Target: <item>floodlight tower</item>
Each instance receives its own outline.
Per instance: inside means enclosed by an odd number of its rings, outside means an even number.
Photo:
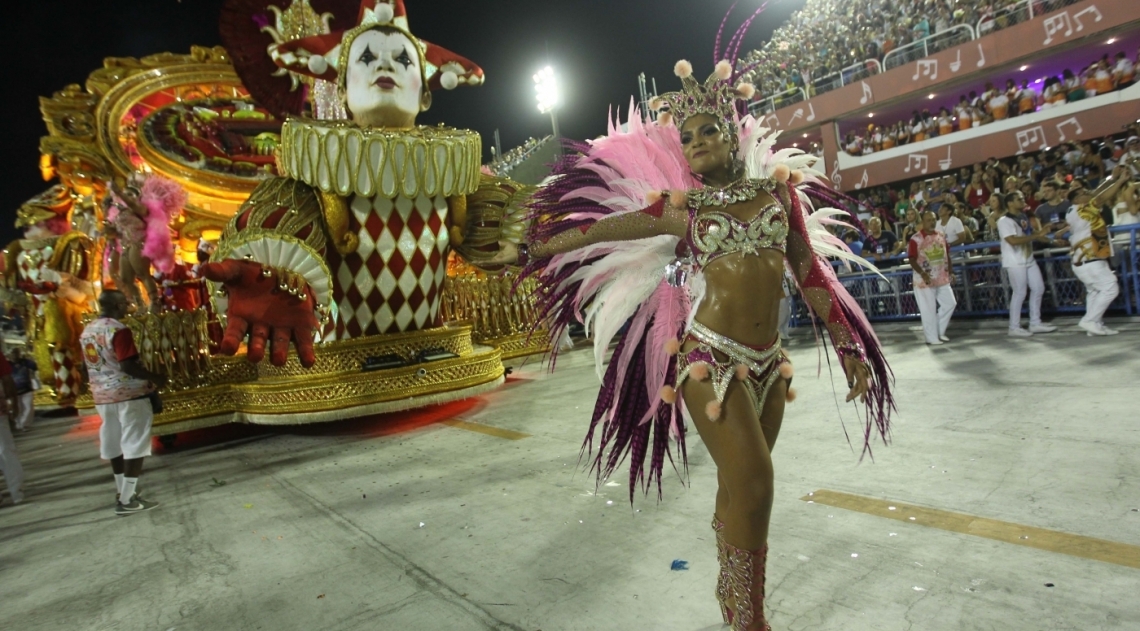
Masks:
[[[539,111],[544,114],[549,113],[552,121],[553,135],[556,140],[560,137],[557,115],[557,109],[561,103],[561,94],[555,74],[551,66],[547,66],[534,75],[537,103]]]

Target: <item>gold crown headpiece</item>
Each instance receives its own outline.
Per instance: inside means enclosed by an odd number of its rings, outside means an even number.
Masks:
[[[733,66],[724,59],[716,65],[714,73],[701,85],[692,75],[692,64],[682,59],[675,64],[674,72],[682,81],[682,91],[668,93],[654,98],[649,105],[652,110],[660,112],[658,123],[664,125],[674,122],[679,129],[687,119],[698,114],[707,114],[715,117],[724,124],[725,131],[731,136],[735,146],[737,139],[736,121],[738,100],[749,101],[755,96],[755,87],[748,83],[732,85]]]

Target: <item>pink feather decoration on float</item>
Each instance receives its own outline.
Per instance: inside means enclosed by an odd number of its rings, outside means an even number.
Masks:
[[[146,236],[142,250],[143,256],[149,259],[157,270],[165,274],[171,273],[174,268],[174,248],[170,230],[171,223],[181,212],[187,201],[187,193],[182,187],[173,181],[159,176],[152,175],[147,177],[142,186],[140,196],[140,202],[148,211],[146,222]]]

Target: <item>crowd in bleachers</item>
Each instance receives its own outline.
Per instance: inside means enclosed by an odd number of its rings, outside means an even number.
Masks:
[[[547,136],[541,139],[529,138],[521,145],[506,152],[501,156],[493,156],[493,161],[486,167],[495,175],[505,177],[518,166],[527,160],[539,149],[552,140],[553,136]],[[491,152],[494,154],[494,147]]]
[[[991,0],[808,0],[805,6],[774,32],[770,40],[761,47],[746,54],[738,62],[737,68],[745,72],[744,79],[753,83],[761,95],[770,96],[800,87],[811,97],[830,76],[872,59],[881,61],[891,51],[931,36],[926,52],[931,53],[967,41],[969,36],[953,29],[960,25],[977,26],[984,18],[991,17],[983,27],[987,33],[1020,21],[1016,3]],[[1034,15],[1055,10],[1078,0],[1034,0]],[[866,73],[864,67],[852,69],[852,73]]]
[[[1026,79],[1019,85],[1011,78],[1002,90],[988,81],[980,95],[976,90],[962,96],[952,112],[944,106],[936,114],[928,110],[914,111],[911,118],[882,126],[871,124],[862,133],[848,131],[843,142],[843,149],[850,155],[865,155],[971,128],[1125,88],[1134,84],[1136,77],[1136,65],[1140,63],[1140,50],[1134,60],[1121,51],[1113,59],[1107,54],[1075,74],[1067,68],[1060,77],[1047,77],[1035,87]]]
[[[1034,154],[1027,154],[1006,160],[994,159],[939,176],[896,185],[878,187],[858,193],[859,207],[855,209],[870,234],[844,230],[840,236],[856,250],[872,260],[889,261],[905,251],[907,242],[919,227],[921,211],[932,211],[939,215],[938,225],[943,229],[954,225],[953,245],[997,241],[997,220],[1003,215],[1002,194],[1020,190],[1024,194],[1030,215],[1046,207],[1042,186],[1053,182],[1053,189],[1063,194],[1077,186],[1092,190],[1101,184],[1117,165],[1127,165],[1131,170],[1132,180],[1102,211],[1108,225],[1140,224],[1140,123],[1131,123],[1122,136],[1093,141],[1068,143]],[[1059,220],[1054,210],[1047,216],[1036,217],[1037,221],[1056,224]]]

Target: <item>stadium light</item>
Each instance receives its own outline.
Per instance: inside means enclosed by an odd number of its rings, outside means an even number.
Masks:
[[[551,66],[547,66],[533,76],[535,85],[537,104],[540,113],[551,115],[554,138],[560,138],[556,111],[561,102],[561,95],[556,76]]]

